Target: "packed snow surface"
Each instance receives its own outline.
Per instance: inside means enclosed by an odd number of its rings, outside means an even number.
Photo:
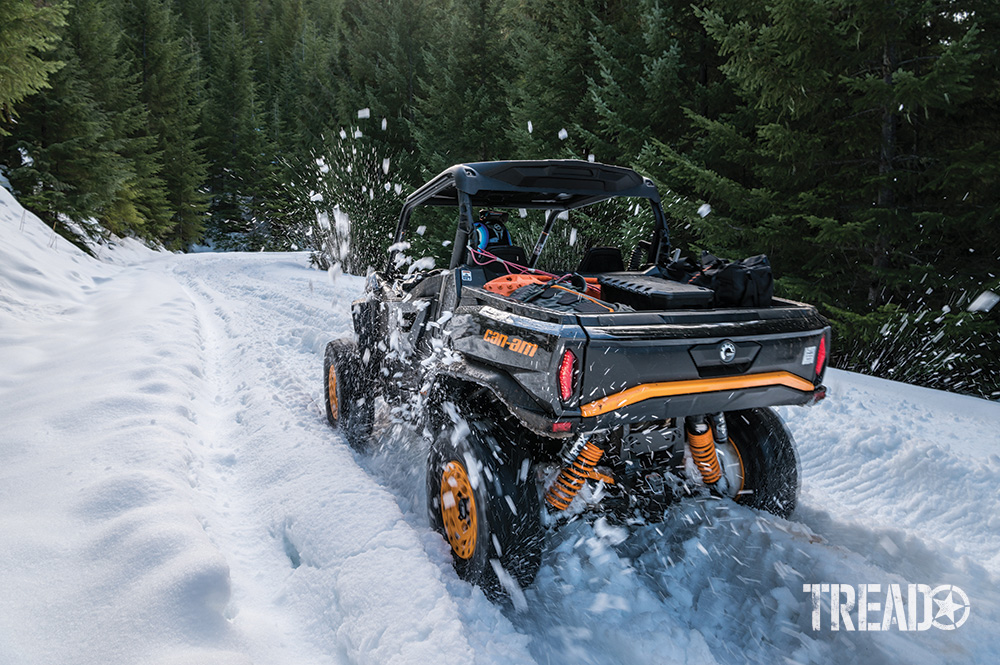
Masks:
[[[123,240],[89,257],[54,235],[0,188],[0,664],[236,663],[624,663],[994,663],[1000,642],[1000,404],[834,371],[829,372],[830,397],[815,408],[779,408],[798,442],[802,471],[801,504],[788,521],[720,501],[690,500],[670,511],[664,523],[626,528],[581,519],[551,534],[542,567],[522,610],[496,606],[454,574],[444,541],[430,529],[424,512],[422,440],[384,415],[376,425],[380,448],[369,456],[356,453],[325,423],[321,382],[322,353],[327,340],[351,333],[349,302],[361,292],[363,279],[309,270],[306,254],[170,254]],[[965,621],[955,629],[902,630],[906,617],[880,631],[831,630],[830,592],[822,596],[819,629],[814,629],[810,584],[871,585],[867,602],[884,604],[891,585],[956,585],[969,597]]]

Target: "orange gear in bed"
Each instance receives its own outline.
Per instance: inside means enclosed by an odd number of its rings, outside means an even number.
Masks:
[[[541,284],[552,280],[552,276],[533,274],[508,274],[496,278],[484,284],[483,289],[508,297],[519,288],[531,284]],[[601,288],[596,277],[586,277],[587,286],[585,292],[589,296],[599,299],[601,298]]]
[[[530,274],[508,274],[496,278],[483,285],[484,289],[506,297],[510,296],[513,292],[522,287],[531,284],[542,283],[552,280],[549,276]]]

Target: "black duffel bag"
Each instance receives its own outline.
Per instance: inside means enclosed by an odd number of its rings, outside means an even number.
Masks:
[[[697,267],[691,259],[681,259],[670,264],[666,269],[667,276],[672,279],[712,289],[715,294],[713,307],[769,307],[773,297],[773,278],[770,264],[766,255],[759,255],[732,262],[720,259],[706,252],[702,256],[701,266]]]

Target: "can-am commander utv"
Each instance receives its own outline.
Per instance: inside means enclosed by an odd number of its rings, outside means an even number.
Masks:
[[[414,192],[404,203],[396,231],[393,266],[369,276],[364,297],[352,304],[356,340],[338,339],[327,345],[323,377],[328,419],[356,449],[370,446],[376,404],[418,413],[429,442],[426,482],[430,521],[450,545],[458,574],[497,599],[531,583],[540,564],[546,527],[582,513],[601,512],[626,522],[659,520],[670,503],[685,495],[709,493],[785,517],[794,510],[800,477],[791,435],[770,406],[811,404],[825,396],[822,380],[830,350],[830,327],[812,306],[774,297],[766,258],[699,265],[672,260],[666,222],[654,183],[629,169],[577,160],[468,163],[451,167]],[[583,215],[599,229],[601,208],[611,210],[628,212],[651,221],[650,233],[629,247],[589,246],[577,265],[540,264],[550,238],[564,246],[548,254],[565,258],[572,215]],[[457,225],[447,269],[432,269],[405,260],[415,210],[442,206],[456,209]],[[528,252],[519,244],[533,214],[538,237]]]

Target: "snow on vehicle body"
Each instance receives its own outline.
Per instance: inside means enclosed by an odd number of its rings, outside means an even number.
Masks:
[[[825,396],[822,380],[829,348],[830,327],[812,306],[776,298],[758,307],[719,306],[714,291],[666,277],[671,248],[656,186],[630,169],[570,160],[475,163],[451,167],[412,194],[405,203],[396,232],[395,248],[405,247],[413,211],[423,206],[455,206],[460,214],[449,268],[403,273],[397,269],[371,275],[365,297],[353,304],[357,346],[345,340],[330,343],[324,375],[330,421],[343,427],[352,446],[365,447],[370,433],[376,394],[392,405],[409,403],[415,395],[428,394],[425,411],[431,443],[428,459],[428,503],[432,522],[451,544],[457,571],[493,597],[513,595],[533,578],[542,550],[541,504],[558,517],[585,509],[608,511],[622,519],[655,519],[672,500],[701,488],[785,516],[794,508],[798,487],[797,463],[790,435],[769,406],[812,403]],[[554,227],[567,212],[619,197],[648,201],[653,222],[650,240],[633,251],[627,267],[618,249],[590,249],[575,273],[532,276]],[[548,211],[531,256],[514,244],[499,209]]]

